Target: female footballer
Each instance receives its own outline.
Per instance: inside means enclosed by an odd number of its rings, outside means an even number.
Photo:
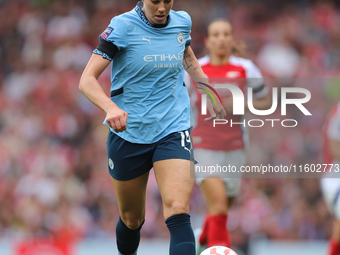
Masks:
[[[266,109],[270,107],[271,100],[268,94],[268,90],[264,85],[262,76],[258,68],[250,60],[235,56],[234,52],[236,48],[234,43],[231,25],[227,20],[219,19],[212,22],[208,27],[205,42],[206,48],[210,51],[208,55],[198,61],[204,72],[210,80],[214,80],[218,83],[231,83],[238,86],[245,94],[247,87],[253,87],[253,106],[257,109]],[[206,246],[209,247],[219,245],[230,247],[231,245],[229,234],[226,226],[229,208],[238,192],[240,184],[240,177],[234,174],[233,178],[228,177],[228,173],[203,174],[195,171],[197,184],[199,185],[205,197],[207,203],[208,209],[202,228],[195,233],[198,238],[196,242],[198,255]],[[200,169],[211,166],[233,166],[237,169],[244,165],[246,161],[244,152],[245,144],[244,137],[245,133],[242,125],[216,125],[214,128],[211,123],[205,121],[205,115],[197,114],[196,125],[192,132],[192,139],[194,147],[195,158],[198,162],[194,169]],[[224,89],[216,89],[221,98],[229,123],[242,123],[242,117],[232,115],[233,111],[233,101],[230,93]],[[201,109],[201,98],[202,90],[191,86],[191,90],[195,93],[195,109]]]
[[[193,167],[190,134],[190,106],[188,93],[183,82],[183,67],[194,80],[205,77],[190,46],[191,17],[184,11],[176,12],[172,10],[173,0],[145,0],[137,3],[134,9],[113,18],[107,28],[100,36],[100,42],[94,51],[80,79],[79,89],[90,101],[106,113],[105,123],[110,129],[107,142],[109,171],[112,179],[120,214],[116,229],[117,243],[119,254],[129,255],[136,254],[140,239],[140,232],[145,216],[145,196],[149,170],[153,167],[163,203],[164,218],[171,235],[170,248],[170,255],[195,255],[194,235],[191,226],[189,212],[189,199],[195,181],[190,176],[190,167]],[[98,78],[111,61],[112,66],[110,98],[106,95],[98,82]],[[223,118],[226,114],[221,103],[209,107],[213,118]]]

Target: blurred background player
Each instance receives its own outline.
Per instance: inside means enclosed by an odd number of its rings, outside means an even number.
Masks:
[[[268,90],[264,85],[261,73],[251,60],[235,56],[234,54],[244,55],[244,44],[240,44],[238,48],[235,47],[231,25],[228,21],[221,19],[217,19],[208,26],[205,44],[210,54],[198,60],[200,65],[212,84],[231,81],[235,84],[245,93],[248,86],[252,87],[254,96],[253,104],[256,109],[269,109],[271,100],[268,94]],[[228,178],[228,174],[225,173],[206,176],[196,172],[196,182],[200,187],[204,194],[208,208],[208,212],[205,217],[202,228],[196,231],[197,240],[196,241],[196,253],[199,254],[203,248],[218,245],[230,247],[231,243],[229,234],[227,228],[228,211],[234,199],[238,192],[240,184],[240,175],[235,178]],[[211,123],[206,121],[206,116],[197,113],[197,124],[193,130],[192,135],[195,157],[198,163],[195,167],[222,166],[235,165],[237,169],[246,164],[244,132],[242,125],[216,125],[214,128]],[[226,89],[216,89],[222,99],[223,105],[227,113],[227,119],[231,118],[235,122],[242,122],[243,116],[232,116],[233,108],[233,101],[231,96]],[[190,89],[194,93],[195,109],[201,109],[201,90],[191,84]]]
[[[335,178],[337,173],[337,177],[338,177],[340,161],[340,102],[333,107],[330,113],[325,125],[324,130],[324,164],[334,164],[331,169],[329,166],[321,181],[321,185],[324,197],[327,205],[331,213],[334,217],[334,220],[332,234],[329,246],[329,250],[328,255],[340,255],[340,178]]]

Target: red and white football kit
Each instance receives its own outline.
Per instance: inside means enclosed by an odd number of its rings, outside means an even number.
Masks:
[[[246,96],[246,90],[249,85],[253,88],[254,98],[259,98],[267,94],[268,91],[264,85],[263,78],[259,70],[252,61],[247,59],[231,56],[228,63],[223,65],[215,66],[210,63],[210,58],[207,56],[198,60],[204,72],[208,77],[213,86],[216,84],[225,82],[230,84],[237,85],[243,92]],[[196,120],[196,126],[191,134],[195,148],[199,148],[222,151],[231,151],[245,148],[244,147],[243,134],[243,125],[217,125],[213,128],[211,123],[203,120],[209,116],[198,113]],[[201,96],[204,92],[195,86],[195,109],[201,109]],[[216,89],[222,100],[227,97],[231,97],[231,93],[226,89]],[[227,114],[226,119],[232,119],[234,123],[237,122],[241,122],[243,116],[237,116],[237,115],[230,117]]]
[[[225,172],[218,172],[212,173],[205,172],[207,168],[218,165],[222,167],[230,165],[234,166],[238,169],[246,163],[244,150],[245,144],[245,129],[243,124],[236,124],[231,127],[229,124],[213,126],[212,122],[207,122],[203,120],[210,115],[202,115],[200,111],[202,102],[201,98],[204,92],[191,82],[190,85],[194,95],[191,97],[194,102],[194,107],[196,111],[195,122],[195,126],[191,133],[195,157],[198,163],[195,167],[196,182],[199,184],[206,178],[214,176],[222,178],[225,183],[228,196],[234,196],[238,193],[240,182],[240,178],[229,178]],[[231,56],[227,64],[215,66],[210,63],[210,56],[199,59],[199,63],[209,79],[209,83],[213,87],[218,84],[230,84],[238,86],[246,96],[247,87],[252,87],[253,91],[254,99],[260,98],[264,96],[268,93],[268,89],[264,85],[263,78],[260,71],[251,60]],[[230,90],[215,88],[222,100],[231,96]],[[239,123],[243,121],[243,116],[235,115],[236,116],[227,115],[225,119],[234,123]]]

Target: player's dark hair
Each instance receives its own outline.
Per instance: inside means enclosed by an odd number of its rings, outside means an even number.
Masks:
[[[207,27],[206,32],[206,37],[210,36],[209,35],[209,28],[213,23],[218,22],[224,22],[231,25],[232,26],[231,22],[228,20],[224,18],[217,18],[213,20],[212,20]]]

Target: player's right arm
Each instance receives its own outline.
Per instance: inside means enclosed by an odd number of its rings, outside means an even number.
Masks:
[[[98,81],[98,79],[101,74],[107,67],[111,62],[100,55],[94,54],[93,53],[82,74],[79,85],[79,90],[94,104],[101,109],[106,113],[106,121],[110,127],[111,127],[117,132],[121,132],[127,129],[126,123],[128,116],[126,112],[121,109],[106,95]]]

